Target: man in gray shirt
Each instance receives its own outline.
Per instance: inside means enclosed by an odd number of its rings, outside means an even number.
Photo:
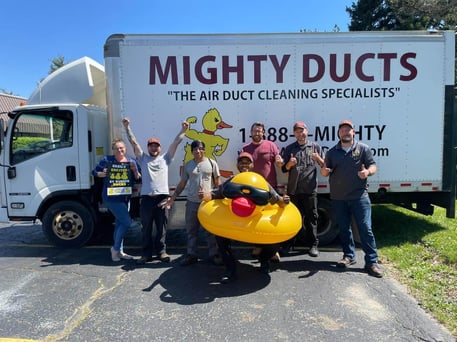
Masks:
[[[171,205],[176,198],[184,189],[187,184],[187,196],[185,217],[187,237],[187,254],[181,262],[181,266],[187,266],[196,263],[198,260],[197,245],[198,233],[201,226],[198,217],[198,209],[202,200],[202,193],[210,193],[213,188],[220,185],[220,172],[216,161],[205,157],[205,145],[203,141],[195,140],[191,144],[191,150],[194,158],[185,163],[182,175],[174,193],[167,201],[167,205]],[[221,265],[222,260],[218,253],[218,249],[215,236],[207,232],[207,238],[209,258],[214,264]]]
[[[130,127],[130,120],[126,117],[123,121],[127,136],[133,148],[136,157],[141,169],[142,178],[140,210],[140,215],[142,226],[142,257],[137,260],[137,264],[143,264],[153,260],[152,256],[154,251],[162,262],[169,262],[170,258],[166,251],[166,223],[165,206],[160,204],[169,197],[168,172],[168,168],[172,161],[179,144],[183,139],[189,125],[186,121],[182,122],[180,131],[170,146],[165,154],[161,155],[161,144],[158,138],[150,138],[147,143],[147,153],[143,151],[140,145],[137,141]],[[156,233],[153,241],[153,227],[155,221]]]

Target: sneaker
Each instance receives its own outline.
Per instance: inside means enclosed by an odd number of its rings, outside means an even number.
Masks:
[[[110,249],[111,253],[111,258],[113,262],[117,262],[120,261],[120,253],[117,251],[113,249],[115,248],[111,247]]]
[[[134,257],[123,252],[119,252],[119,255],[120,259],[128,260],[132,260]]]
[[[258,257],[260,254],[262,250],[261,247],[254,247],[252,251],[251,250],[251,254],[252,258],[258,258]]]
[[[318,257],[319,255],[319,251],[317,247],[317,246],[314,245],[309,249],[308,254],[312,257]]]
[[[167,262],[166,263],[170,262],[171,259],[169,255],[165,252],[164,252],[159,255],[159,260],[163,262]]]
[[[365,268],[368,274],[374,277],[381,278],[383,277],[383,272],[381,268],[380,268],[378,264],[373,264],[371,265],[366,265]]]
[[[270,261],[274,263],[279,263],[280,261],[280,256],[278,252],[276,252],[274,256],[273,254],[273,257],[271,257]]]
[[[193,255],[188,255],[181,261],[180,265],[183,266],[187,266],[198,262],[198,257]]]
[[[213,256],[212,256],[209,258],[212,263],[217,266],[219,266],[223,265],[223,261],[221,256],[217,254]]]
[[[136,264],[141,265],[142,265],[148,262],[150,262],[154,259],[152,257],[148,257],[142,256],[140,259],[136,260]]]
[[[356,263],[356,261],[357,260],[351,259],[348,257],[344,257],[339,261],[337,263],[337,267],[344,268],[346,268]]]

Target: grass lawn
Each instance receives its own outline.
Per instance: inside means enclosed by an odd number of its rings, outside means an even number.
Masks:
[[[372,219],[374,232],[379,252],[380,262],[386,266],[388,276],[398,279],[418,301],[420,305],[447,328],[457,339],[457,219],[446,218],[444,209],[436,207],[434,215],[430,216],[425,216],[394,205],[373,205]]]

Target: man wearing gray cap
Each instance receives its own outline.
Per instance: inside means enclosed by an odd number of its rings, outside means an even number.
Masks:
[[[321,175],[325,177],[329,176],[330,194],[332,201],[332,209],[335,215],[340,231],[340,238],[343,250],[343,258],[337,263],[338,267],[346,268],[356,263],[355,254],[355,246],[351,224],[352,217],[354,217],[361,240],[363,250],[365,254],[365,270],[372,276],[380,278],[384,275],[378,263],[377,249],[371,225],[371,204],[367,189],[367,179],[376,173],[377,169],[371,150],[367,145],[354,140],[355,131],[352,122],[344,119],[338,126],[338,136],[340,141],[325,154],[325,165],[321,169]]]

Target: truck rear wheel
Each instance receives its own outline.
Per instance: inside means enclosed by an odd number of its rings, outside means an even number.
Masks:
[[[331,202],[329,199],[318,197],[318,225],[317,230],[319,242],[320,245],[326,245],[332,243],[339,234],[339,230],[337,225],[334,221],[332,215],[331,206]]]
[[[51,205],[45,213],[42,220],[42,229],[44,234],[51,243],[60,247],[80,247],[89,241],[94,231],[94,221],[90,211],[81,204],[74,201],[62,201]]]

